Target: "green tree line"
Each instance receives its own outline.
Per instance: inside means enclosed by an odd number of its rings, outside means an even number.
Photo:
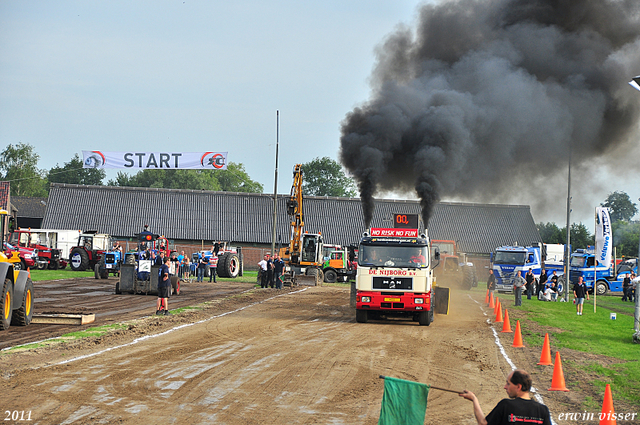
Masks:
[[[21,143],[15,145],[8,145],[0,154],[0,180],[10,181],[11,195],[18,196],[47,197],[51,183],[62,183],[84,185],[104,185],[106,174],[104,169],[83,168],[82,158],[77,154],[61,165],[57,164],[48,171],[39,169],[37,165],[40,158],[32,145]],[[107,181],[106,186],[146,187],[256,193],[263,193],[264,186],[250,177],[242,163],[229,162],[226,170],[153,170],[149,169],[141,170],[132,175],[119,171],[115,178]],[[351,197],[356,195],[354,181],[346,176],[341,165],[328,157],[315,159],[303,165],[303,191],[304,195]]]
[[[636,205],[625,192],[615,191],[609,195],[601,205],[609,209],[612,225],[613,241],[617,257],[637,257],[638,253],[640,237],[640,221],[631,221],[638,211]],[[566,244],[566,227],[560,228],[554,223],[549,222],[545,223],[541,222],[536,225],[543,243],[558,244]],[[591,234],[583,223],[573,223],[570,229],[570,238],[573,250],[595,245],[595,235]]]

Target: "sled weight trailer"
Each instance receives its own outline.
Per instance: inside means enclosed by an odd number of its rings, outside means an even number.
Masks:
[[[124,294],[122,293],[149,295],[158,295],[158,290],[159,274],[160,266],[154,265],[150,267],[150,271],[147,279],[143,280],[139,279],[137,268],[135,264],[122,264],[120,270],[120,279],[116,286],[116,294]],[[177,276],[170,276],[171,284],[171,291],[172,295],[180,295],[180,282]]]

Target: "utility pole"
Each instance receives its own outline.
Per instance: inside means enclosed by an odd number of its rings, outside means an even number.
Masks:
[[[272,238],[272,243],[271,252],[273,256],[275,253],[276,234],[277,220],[277,198],[278,176],[278,162],[279,140],[279,109],[276,112],[276,145],[275,168],[275,180],[274,185],[273,208],[273,215]]]
[[[565,258],[565,289],[564,298],[565,302],[568,302],[568,294],[571,286],[570,277],[570,260],[571,256],[570,241],[570,224],[571,202],[571,144],[570,142],[569,149],[568,181],[567,208],[566,233]]]
[[[640,280],[638,280],[636,284],[635,293],[635,300],[634,323],[634,328],[635,332],[633,336],[633,341],[636,343],[640,343],[640,302],[638,296],[640,292]],[[629,83],[632,87],[640,91],[640,75],[633,78]],[[640,277],[640,237],[639,239],[639,244],[638,257],[636,265],[636,269]]]

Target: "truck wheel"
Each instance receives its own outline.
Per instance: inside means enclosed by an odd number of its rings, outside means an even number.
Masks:
[[[84,249],[80,248],[74,248],[70,255],[70,266],[73,271],[86,271],[89,267],[89,258],[87,253]]]
[[[37,263],[37,265],[36,266],[38,270],[43,270],[47,268],[48,266],[48,262],[47,264],[43,263]]]
[[[361,323],[367,323],[368,319],[368,311],[366,310],[356,310],[356,322]]]
[[[29,277],[26,282],[22,301],[19,308],[13,312],[12,324],[22,326],[26,326],[30,324],[32,319],[33,311],[32,305],[33,299],[33,282]]]
[[[100,279],[100,265],[98,264],[97,263],[94,267],[94,273],[95,279]]]
[[[418,321],[420,326],[429,326],[433,320],[433,311],[431,310],[429,311],[423,311],[419,313]]]
[[[59,268],[59,261],[55,260],[57,261],[52,260],[48,265],[48,269],[53,270],[58,270]]]
[[[564,276],[560,276],[558,279],[558,295],[559,299],[564,293],[565,287],[565,281]]]
[[[598,296],[605,295],[608,291],[608,285],[603,281],[597,281],[596,284],[597,294]]]
[[[0,330],[5,330],[9,328],[11,322],[12,316],[11,302],[12,292],[12,281],[9,279],[5,279],[3,286],[2,291],[0,302],[0,313],[2,316],[0,319]]]
[[[332,269],[326,269],[324,272],[324,282],[330,283],[334,283],[337,281],[338,275],[336,271]]]
[[[234,253],[227,253],[219,257],[217,272],[220,277],[231,278],[235,278],[239,275],[240,267],[240,261],[238,255]]]

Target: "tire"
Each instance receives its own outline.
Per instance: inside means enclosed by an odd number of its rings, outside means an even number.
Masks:
[[[25,326],[29,325],[31,322],[33,314],[33,282],[29,277],[26,282],[22,301],[19,308],[13,312],[12,325]]]
[[[331,283],[335,283],[337,280],[338,276],[337,272],[333,269],[326,269],[324,272],[324,282]]]
[[[234,253],[226,253],[219,259],[217,269],[218,276],[228,278],[235,278],[239,275],[240,269],[240,261],[238,255]]]
[[[48,265],[48,269],[53,270],[57,270],[60,268],[59,261],[54,261],[52,260]]]
[[[48,265],[48,264],[41,263],[37,263],[36,266],[37,269],[39,270],[43,270],[47,269]]]
[[[5,279],[3,284],[1,297],[0,302],[0,330],[6,330],[10,327],[13,312],[11,308],[11,305],[13,293],[12,291],[13,285],[11,279]]]
[[[104,269],[100,274],[100,278],[103,279],[108,279],[109,275],[109,271],[106,269]]]
[[[317,283],[318,282],[322,282],[324,279],[324,272],[320,269],[313,267],[307,267],[305,271],[305,275],[310,276],[316,276]]]
[[[97,263],[94,267],[94,273],[95,279],[100,279],[101,275],[100,270],[100,265],[98,264]]]
[[[429,326],[433,320],[433,311],[431,310],[429,311],[423,311],[418,314],[418,321],[420,326]]]
[[[120,283],[119,280],[116,284],[115,289],[115,294],[119,294],[118,295],[122,293],[120,289]]]
[[[477,283],[476,271],[474,266],[463,266],[463,288],[466,289],[471,290]]]
[[[13,265],[14,270],[26,270],[26,267],[23,267],[24,264],[23,261],[21,261],[17,263],[12,263]]]
[[[563,295],[564,295],[565,286],[565,281],[564,276],[560,276],[558,279],[558,298],[559,298]]]
[[[368,311],[366,310],[356,310],[356,322],[361,323],[367,323],[368,319]]]
[[[606,282],[599,280],[600,281],[596,281],[597,296],[605,295],[608,291],[608,286]]]
[[[74,271],[86,271],[89,267],[89,257],[86,251],[82,248],[75,248],[71,251],[70,258],[70,268]]]
[[[176,295],[176,296],[180,295],[180,279],[176,276],[171,276],[170,279],[172,291],[172,295]]]

